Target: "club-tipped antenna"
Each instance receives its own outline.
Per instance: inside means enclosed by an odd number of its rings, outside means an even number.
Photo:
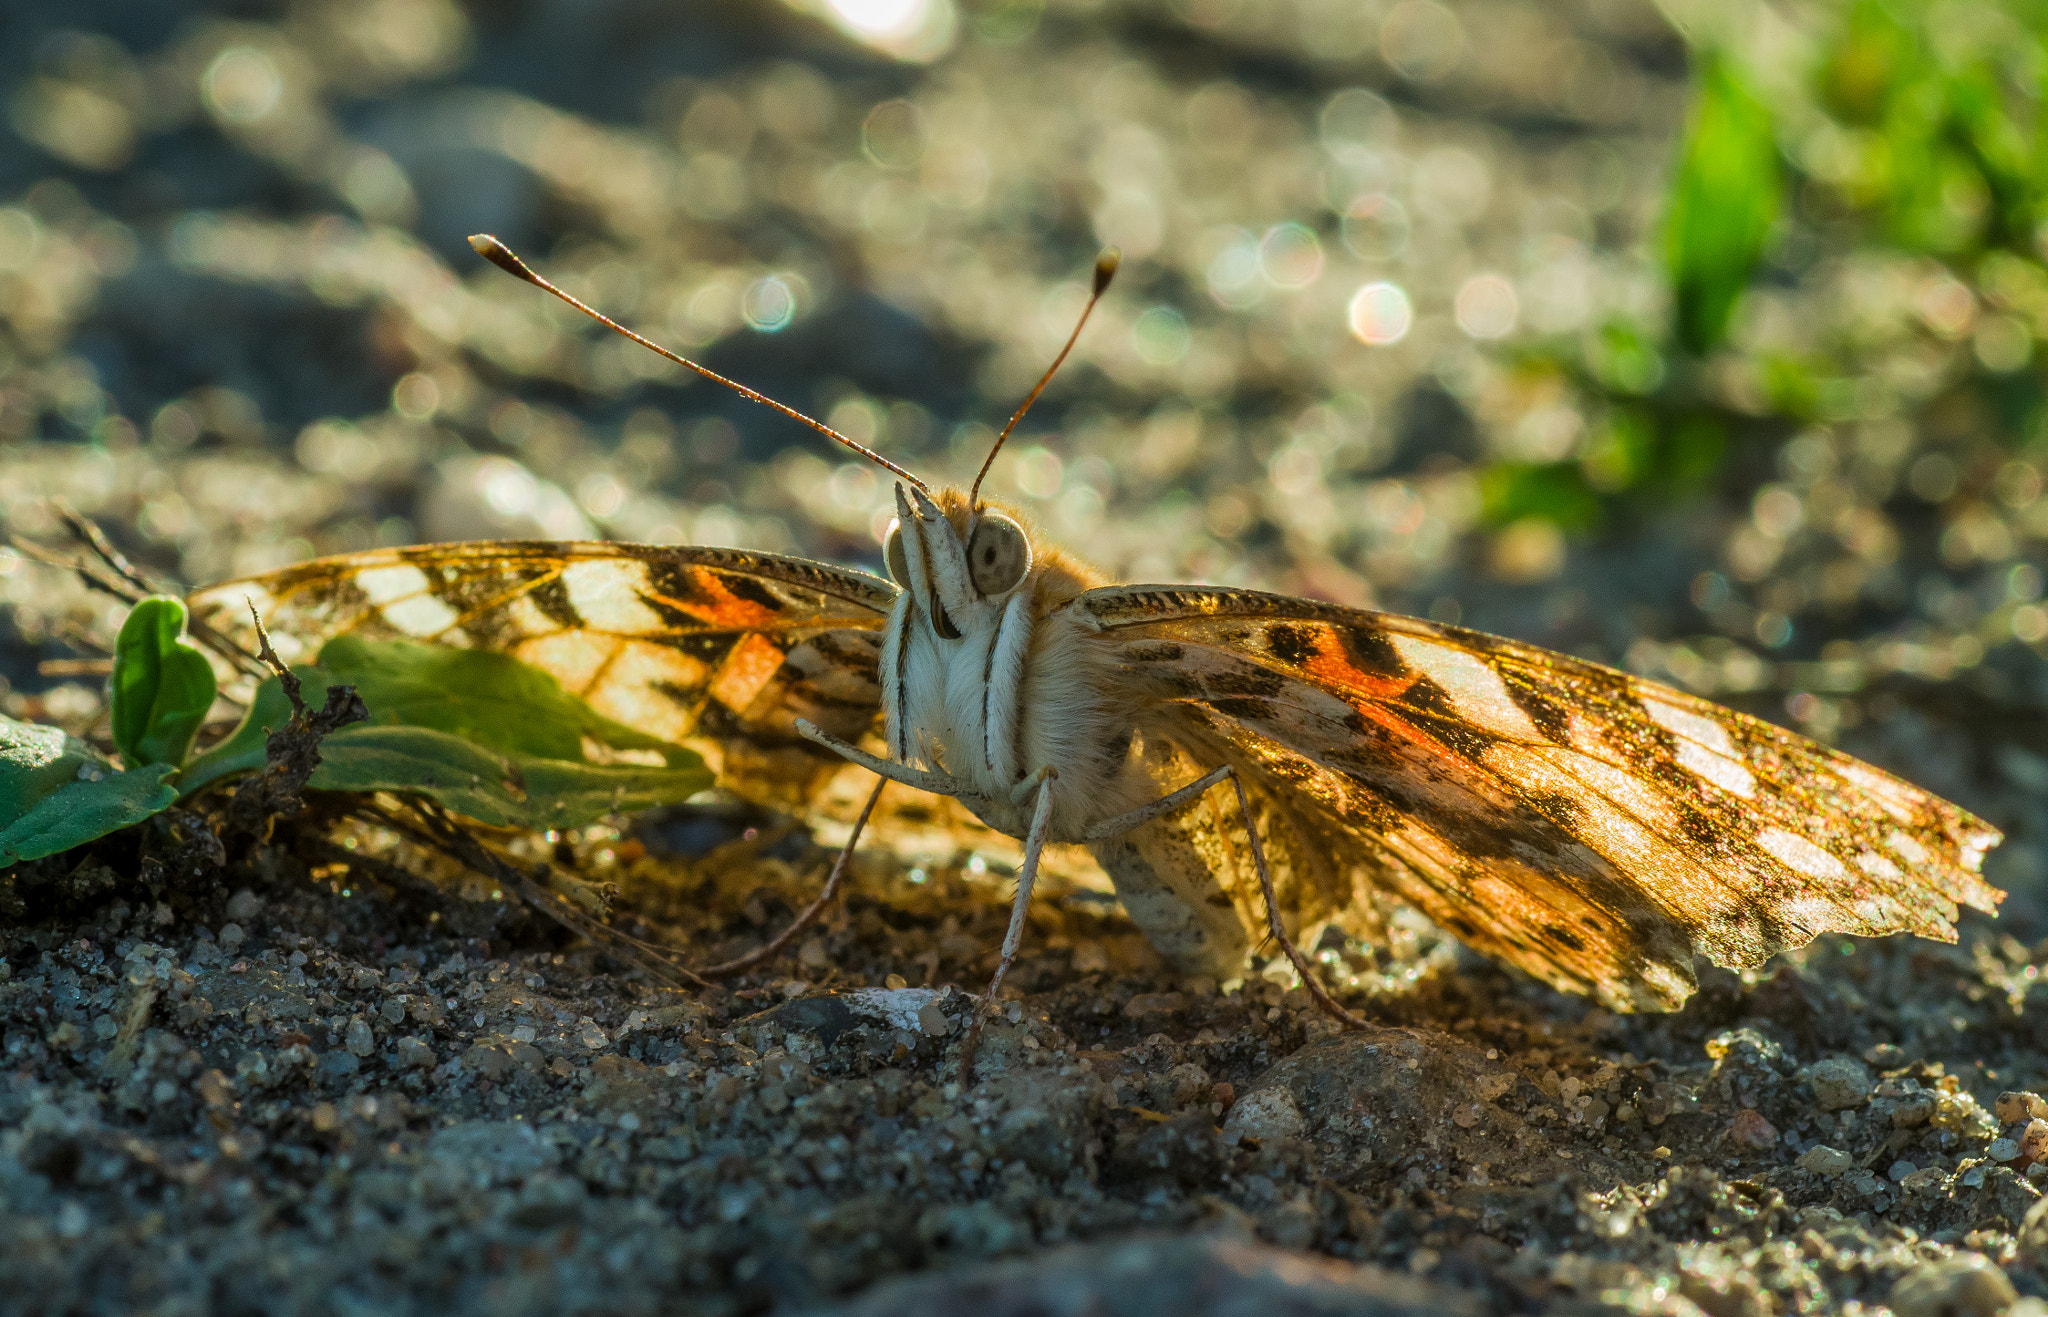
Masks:
[[[467,240],[477,253],[505,271],[553,295],[617,333],[671,361],[816,430],[836,442],[870,460],[929,495],[929,487],[915,475],[870,448],[831,427],[703,365],[678,354],[615,321],[560,288],[531,270],[509,247],[490,234],[472,234]]]
[[[1095,263],[1092,293],[1065,345],[995,440],[970,489],[969,507],[979,508],[978,490],[1006,440],[1046,387],[1072,350],[1095,307],[1109,286],[1120,264],[1120,250],[1111,246],[1102,252]]]

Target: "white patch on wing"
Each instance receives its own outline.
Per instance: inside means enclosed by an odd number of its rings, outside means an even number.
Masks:
[[[1427,677],[1442,689],[1456,711],[1475,725],[1495,735],[1525,742],[1540,742],[1545,740],[1525,711],[1513,701],[1500,674],[1472,653],[1428,640],[1396,633],[1387,637],[1407,666]]]
[[[562,626],[540,609],[530,597],[522,594],[514,597],[503,606],[507,621],[523,636],[535,636],[562,630]]]
[[[358,571],[352,580],[371,603],[380,606],[412,596],[428,592],[430,587],[428,578],[423,570],[414,565],[402,563],[386,567],[369,568]]]
[[[581,559],[563,566],[560,576],[570,603],[585,624],[594,629],[629,635],[649,634],[666,628],[661,615],[644,603],[638,595],[646,580],[644,567],[638,562],[622,559]]]
[[[1847,868],[1836,858],[1809,840],[1780,828],[1768,828],[1759,833],[1757,841],[1761,848],[1787,866],[1810,877],[1825,880],[1840,880],[1848,876]]]
[[[1680,737],[1677,742],[1677,761],[1680,766],[1742,799],[1753,798],[1755,791],[1755,779],[1748,769],[1734,760],[1715,753],[1694,741]]]
[[[1873,877],[1881,880],[1897,882],[1903,879],[1905,875],[1898,865],[1887,857],[1870,850],[1863,850],[1854,859],[1857,867]]]
[[[1857,762],[1838,762],[1832,766],[1838,774],[1862,790],[1898,823],[1910,823],[1916,818],[1916,808],[1922,801],[1921,793],[1884,773]]]
[[[1932,863],[1934,857],[1918,840],[1902,830],[1894,829],[1887,836],[1886,845],[1897,855],[1914,865],[1924,866]]]
[[[431,594],[422,593],[381,605],[380,612],[383,618],[396,629],[407,635],[421,638],[442,636],[458,623],[459,615],[453,607]]]
[[[1676,758],[1680,766],[1742,799],[1753,798],[1755,791],[1754,776],[1741,760],[1741,754],[1727,728],[1712,718],[1650,697],[1643,697],[1641,702],[1652,720],[1676,737]]]

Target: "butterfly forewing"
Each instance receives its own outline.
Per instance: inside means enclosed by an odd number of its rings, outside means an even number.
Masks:
[[[1978,878],[1978,862],[1999,833],[1955,806],[1846,756],[1763,722],[1610,669],[1476,632],[1254,592],[1186,587],[1106,587],[1076,601],[1119,649],[1122,675],[1144,694],[1148,728],[1312,804],[1343,854],[1477,948],[1619,1009],[1675,1009],[1693,989],[1692,951],[1732,968],[1747,968],[1824,932],[1879,934],[1907,931],[1952,942],[1957,904],[1992,910],[2002,895]]]
[[[867,737],[879,719],[878,630],[897,591],[886,581],[807,560],[729,550],[592,543],[491,542],[399,548],[319,560],[199,592],[189,601],[196,616],[253,647],[252,602],[286,662],[311,662],[326,641],[342,634],[501,650],[545,671],[607,718],[703,752],[728,790],[786,808],[802,805],[842,761],[795,735],[794,720],[805,717],[849,741]]]

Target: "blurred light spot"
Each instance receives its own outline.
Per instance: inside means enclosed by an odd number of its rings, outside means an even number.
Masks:
[[[2002,315],[1988,318],[1978,327],[1973,347],[1979,360],[1988,370],[2001,373],[2015,371],[2026,365],[2032,356],[2033,348],[2032,336],[2024,323],[2015,317]]]
[[[2029,463],[2016,460],[2005,464],[1994,479],[1994,489],[1998,499],[2008,507],[2018,510],[2031,506],[2042,493],[2042,478],[2039,470]]]
[[[975,6],[971,16],[976,32],[983,40],[995,44],[1013,44],[1029,36],[1036,28],[1043,14],[1044,0],[994,0],[994,2]]]
[[[1063,466],[1059,456],[1043,446],[1029,445],[1017,454],[1012,476],[1018,489],[1028,496],[1041,499],[1051,498],[1059,492],[1063,476]]]
[[[1778,648],[1789,642],[1793,635],[1793,624],[1784,614],[1772,611],[1767,611],[1758,615],[1755,625],[1755,633],[1759,642],[1770,648]]]
[[[944,54],[953,42],[957,21],[951,0],[823,0],[823,12],[841,30],[858,41],[903,61],[928,62]],[[815,4],[796,0],[795,7],[816,10]]]
[[[1695,606],[1703,611],[1713,611],[1727,602],[1731,596],[1731,589],[1725,577],[1718,572],[1708,571],[1697,575],[1691,585],[1690,596]]]
[[[1390,143],[1398,129],[1398,118],[1394,110],[1384,98],[1365,88],[1349,88],[1333,94],[1319,114],[1320,137],[1326,149],[1334,153],[1362,147],[1384,146]]]
[[[1235,310],[1243,310],[1255,305],[1264,297],[1265,287],[1262,277],[1260,245],[1248,231],[1229,230],[1230,235],[1208,265],[1205,273],[1210,296],[1222,306]]]
[[[535,507],[538,491],[537,479],[522,466],[508,458],[492,456],[481,460],[474,476],[475,486],[484,503],[492,512],[505,517],[517,517],[525,515]]]
[[[1754,498],[1752,515],[1758,530],[1774,539],[1782,540],[1787,538],[1800,527],[1804,519],[1804,507],[1797,493],[1782,485],[1766,485]]]
[[[1390,13],[1381,28],[1380,45],[1382,56],[1400,75],[1414,81],[1434,81],[1450,73],[1464,57],[1465,37],[1458,19],[1448,8],[1431,0],[1408,0]]]
[[[787,282],[779,276],[767,276],[754,281],[741,297],[741,314],[750,326],[759,331],[773,333],[787,326],[795,316],[796,299]]]
[[[1132,329],[1133,346],[1138,356],[1148,364],[1157,367],[1170,366],[1185,357],[1192,344],[1192,335],[1183,316],[1173,307],[1160,305],[1148,308],[1137,317]]]
[[[1278,287],[1291,290],[1305,288],[1319,277],[1324,262],[1321,246],[1315,234],[1304,225],[1290,221],[1269,228],[1258,246],[1260,265],[1269,281]]]
[[[862,143],[864,151],[872,162],[888,169],[908,169],[916,166],[924,151],[926,140],[923,114],[917,106],[908,100],[894,99],[879,103],[870,110],[862,124]]]
[[[1142,259],[1158,252],[1164,236],[1164,217],[1156,200],[1149,191],[1136,188],[1117,188],[1110,191],[1093,215],[1093,230],[1101,245],[1119,247],[1127,259]]]
[[[834,471],[827,483],[828,497],[840,508],[852,510],[866,510],[877,504],[878,482],[874,468],[865,461],[842,463]]]
[[[440,392],[437,383],[430,375],[415,372],[402,377],[393,388],[392,408],[409,419],[424,420],[432,416],[440,405]]]
[[[1268,461],[1268,478],[1277,492],[1294,499],[1314,492],[1323,486],[1324,472],[1321,455],[1306,443],[1293,442],[1280,447]]]
[[[1250,526],[1251,510],[1243,498],[1233,493],[1227,493],[1211,498],[1204,511],[1205,521],[1212,535],[1223,540],[1231,540],[1242,534]]]
[[[1491,198],[1491,174],[1486,162],[1472,152],[1456,147],[1439,147],[1426,152],[1416,164],[1412,194],[1418,207],[1427,217],[1451,223],[1471,223],[1483,217]]]
[[[404,225],[414,218],[417,207],[415,193],[405,173],[387,154],[373,148],[363,147],[354,151],[339,180],[338,189],[344,200],[366,220],[374,223]]]
[[[923,158],[921,180],[928,195],[937,203],[955,209],[971,209],[981,204],[986,196],[991,176],[991,169],[986,154],[970,142],[949,142],[927,150]]]
[[[1361,287],[1351,300],[1348,310],[1348,321],[1353,334],[1364,343],[1377,346],[1395,344],[1407,335],[1412,323],[1412,309],[1408,296],[1400,286],[1389,282],[1372,282]]]
[[[827,424],[849,438],[866,446],[873,446],[883,433],[883,414],[878,406],[867,398],[855,396],[837,403],[826,416]]]
[[[1921,283],[1915,294],[1916,310],[1926,325],[1935,333],[1946,338],[1958,338],[1969,331],[1975,314],[1975,298],[1968,287],[1950,276],[1944,274],[1931,277]]]
[[[152,443],[168,450],[178,450],[188,447],[200,437],[201,427],[191,408],[180,402],[164,404],[151,418],[150,437]]]
[[[1457,323],[1466,334],[1476,339],[1499,339],[1513,331],[1518,317],[1518,302],[1514,288],[1507,280],[1497,275],[1485,274],[1468,279],[1456,295],[1455,312]]]
[[[2022,603],[2038,600],[2043,592],[2043,575],[2040,569],[2029,563],[2020,563],[2011,568],[2007,575],[2006,593],[2009,600]]]
[[[40,243],[41,233],[40,226],[32,213],[17,207],[0,208],[0,271],[15,271],[26,270],[34,263]]]
[[[1411,226],[1405,207],[1401,203],[1382,193],[1370,192],[1354,198],[1342,217],[1340,231],[1344,244],[1360,259],[1368,261],[1386,261],[1397,257],[1407,247]]]
[[[618,479],[609,473],[597,472],[587,476],[578,484],[576,492],[577,501],[588,514],[599,519],[608,519],[616,515],[625,505],[626,490]]]
[[[31,78],[14,99],[12,123],[22,136],[69,163],[96,171],[119,168],[131,158],[137,135],[133,116],[121,101],[93,86],[45,77]]]
[[[264,52],[249,46],[235,46],[222,51],[206,69],[202,78],[202,94],[209,108],[217,117],[233,123],[253,123],[269,115],[278,105],[282,92],[282,80],[273,62]]]
[[[925,192],[921,188],[899,178],[882,178],[874,183],[862,197],[860,210],[862,227],[875,236],[888,241],[911,242],[923,235],[927,221]]]
[[[2011,617],[2010,625],[2015,638],[2026,644],[2038,644],[2048,639],[2048,610],[2036,605],[2027,605],[2014,609]]]
[[[1502,581],[1518,584],[1529,584],[1549,579],[1561,570],[1565,562],[1566,544],[1561,530],[1552,522],[1537,518],[1526,518],[1512,523],[1497,533],[1489,547],[1488,561],[1491,572]]]
[[[1916,496],[1929,503],[1941,503],[1955,493],[1959,479],[1959,472],[1955,461],[1942,452],[1925,453],[1916,460],[1908,472],[1907,481],[1908,487]]]

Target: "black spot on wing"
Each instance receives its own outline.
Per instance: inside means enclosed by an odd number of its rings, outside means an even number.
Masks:
[[[1405,712],[1420,716],[1415,720],[1443,745],[1469,758],[1475,758],[1498,739],[1472,726],[1469,720],[1458,712],[1443,689],[1427,677],[1414,681],[1400,699]]]
[[[1122,653],[1129,661],[1141,663],[1178,662],[1184,657],[1184,647],[1178,643],[1168,642],[1148,642],[1127,646]]]
[[[1585,941],[1569,930],[1559,925],[1546,925],[1543,931],[1547,938],[1574,951],[1584,951]]]
[[[1342,644],[1347,661],[1362,673],[1386,679],[1398,678],[1407,672],[1407,668],[1383,631],[1375,627],[1360,625],[1333,629]]]
[[[1302,667],[1317,654],[1312,627],[1291,623],[1277,623],[1268,628],[1266,635],[1268,650],[1274,657],[1290,667]]]
[[[753,577],[742,575],[729,575],[721,578],[721,582],[727,591],[736,598],[758,605],[772,612],[782,612],[788,607],[787,602],[776,594],[763,582]]]
[[[1269,699],[1280,694],[1287,684],[1287,678],[1259,668],[1244,667],[1209,674],[1204,683],[1205,690],[1217,696],[1255,696]]]
[[[528,595],[538,610],[550,621],[563,628],[581,628],[585,621],[571,602],[567,586],[557,575],[537,584]]]

